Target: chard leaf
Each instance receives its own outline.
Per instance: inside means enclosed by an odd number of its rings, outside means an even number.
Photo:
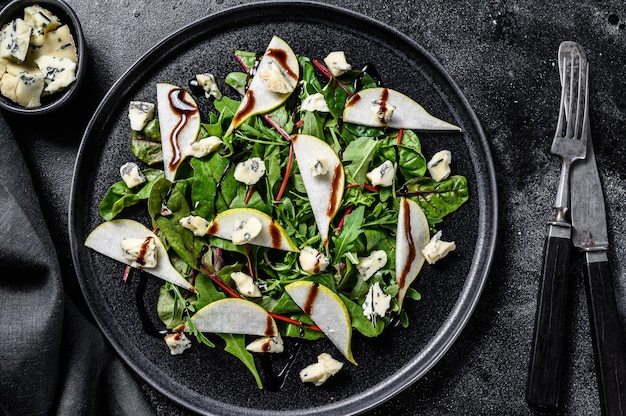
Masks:
[[[414,148],[406,146],[401,144],[402,145],[381,145],[381,155],[383,159],[389,160],[397,162],[398,169],[405,178],[421,177],[425,174],[427,167],[427,163],[423,155],[419,151]]]
[[[154,142],[133,137],[131,140],[131,150],[134,155],[140,160],[145,163],[149,165],[153,165],[158,163],[163,162],[163,158],[162,147],[161,143],[156,143]]]
[[[152,165],[163,161],[163,156],[162,152],[161,139],[158,119],[154,119],[147,123],[143,130],[140,132],[132,131],[131,136],[131,141],[130,145],[132,153],[140,160],[148,165]]]
[[[416,178],[406,183],[406,196],[411,198],[419,203],[428,218],[441,219],[447,215],[455,211],[469,199],[469,191],[466,177],[462,176],[452,176],[447,179],[438,183],[429,177]]]
[[[348,89],[349,92],[353,88],[342,84],[335,78],[332,78],[323,90],[323,94],[330,112],[335,119],[338,119],[343,116],[343,109],[348,98],[348,94],[344,88]]]
[[[154,186],[150,196],[149,206],[149,210],[154,222],[158,226],[160,235],[163,237],[169,247],[186,263],[191,267],[198,269],[198,265],[201,254],[205,252],[207,244],[205,240],[196,236],[189,230],[181,226],[179,222],[181,218],[191,215],[191,211],[186,201],[189,185],[187,181],[178,181],[171,186],[167,186],[170,182],[165,179],[163,179]],[[161,203],[165,203],[172,214],[167,216],[160,215]]]
[[[243,96],[247,87],[248,78],[248,74],[241,72],[230,72],[225,78],[225,83],[237,91],[241,95]]]
[[[362,188],[366,181],[366,176],[370,163],[374,158],[378,143],[379,142],[369,137],[361,137],[348,144],[343,153],[343,162],[352,162],[348,164],[344,164],[345,169],[360,186]]]
[[[117,216],[125,208],[136,204],[143,200],[147,200],[154,184],[157,180],[163,177],[163,171],[155,169],[147,169],[142,172],[146,178],[146,183],[138,187],[132,189],[128,187],[124,181],[117,182],[109,188],[99,206],[99,214],[107,221],[111,220]]]
[[[237,195],[237,189],[238,183],[234,178],[229,160],[216,153],[215,153],[206,158],[200,159],[193,159],[191,162],[194,172],[192,183],[191,200],[196,214],[207,219],[212,219],[216,214],[229,208],[233,200]]]
[[[173,291],[169,282],[167,282],[161,286],[157,303],[157,312],[160,319],[165,324],[167,329],[175,328],[183,323],[183,313],[185,309],[185,305],[180,302]]]
[[[257,57],[257,56],[256,52],[247,51],[239,50],[235,50],[235,54],[239,59],[240,61],[248,71],[254,67],[256,63]]]

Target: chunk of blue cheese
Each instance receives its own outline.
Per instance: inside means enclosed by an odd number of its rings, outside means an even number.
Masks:
[[[374,324],[376,316],[384,317],[391,304],[391,296],[385,293],[380,287],[379,282],[375,282],[370,288],[362,306],[364,316],[371,320]]]
[[[171,355],[179,355],[192,346],[191,341],[182,333],[178,332],[174,333],[165,335],[164,339],[167,345],[170,350]]]
[[[296,82],[285,74],[275,62],[270,62],[265,71],[259,73],[258,75],[269,91],[281,94],[287,94],[293,92],[296,86]]]
[[[24,8],[24,20],[29,26],[33,28],[33,36],[41,36],[55,29],[61,25],[60,19],[50,11],[38,5],[32,5]]]
[[[133,188],[142,184],[146,182],[146,177],[141,171],[139,167],[136,163],[132,162],[128,162],[120,167],[120,175],[122,179],[129,188]]]
[[[44,93],[51,94],[55,93],[67,87],[75,81],[76,77],[76,70],[77,66],[75,62],[67,58],[61,58],[45,55],[38,58],[35,62],[44,76],[44,79],[46,86],[43,91]]]
[[[77,64],[78,58],[75,42],[68,25],[62,25],[56,29],[38,37],[31,38],[31,46],[28,55],[28,60],[33,62],[42,56],[54,56],[58,58],[66,58],[71,60]]]
[[[340,76],[352,69],[352,66],[347,62],[345,54],[343,51],[335,51],[330,53],[324,58],[324,62],[330,71],[332,75],[336,76]]]
[[[156,243],[153,237],[150,236],[144,239],[140,238],[123,238],[120,242],[123,257],[130,262],[130,266],[139,269],[156,267],[157,263],[157,258]]]
[[[204,236],[209,225],[209,221],[200,216],[189,215],[191,216],[184,217],[180,219],[179,223],[182,227],[192,231],[194,235],[199,237]]]
[[[18,18],[3,26],[0,32],[0,58],[9,59],[21,64],[26,59],[31,37],[32,29],[22,18]]]
[[[222,94],[219,89],[214,75],[209,73],[196,74],[196,80],[203,89],[205,93],[205,97],[209,98],[212,96],[219,101],[222,97]]]
[[[39,107],[41,104],[40,98],[45,85],[44,76],[38,68],[30,68],[22,65],[9,62],[6,67],[6,71],[0,80],[0,93],[4,96],[24,107],[29,108]]]
[[[359,261],[357,265],[357,270],[365,282],[372,277],[376,272],[384,267],[387,263],[388,258],[386,252],[383,250],[375,250],[365,257],[359,257]]]
[[[299,254],[299,261],[300,265],[304,271],[310,274],[314,275],[325,271],[330,264],[330,261],[325,255],[314,248],[309,246],[304,246],[301,250]]]
[[[300,378],[303,383],[306,382],[312,383],[316,386],[319,386],[325,383],[329,378],[337,373],[343,367],[343,363],[335,359],[329,353],[320,353],[317,358],[318,362],[310,365],[301,370],[299,374]]]
[[[432,237],[430,241],[422,250],[422,254],[428,263],[432,264],[444,257],[452,251],[456,249],[456,246],[454,242],[449,242],[441,240],[442,231],[440,230]]]
[[[393,164],[390,160],[386,160],[384,163],[378,166],[366,174],[367,178],[373,186],[389,187],[393,184],[393,180],[395,175],[395,169]]]
[[[251,185],[255,184],[265,175],[266,171],[266,166],[263,160],[258,157],[254,157],[244,161],[238,163],[235,168],[234,173],[234,178],[238,181],[243,183],[247,185]]]
[[[258,298],[263,296],[258,286],[254,283],[254,279],[246,273],[240,271],[231,273],[231,277],[235,284],[239,293],[247,297],[253,297]]]
[[[250,243],[256,237],[261,233],[263,226],[261,222],[258,218],[254,217],[250,217],[249,219],[243,221],[239,221],[234,229],[231,237],[231,241],[236,245],[241,245]]]
[[[130,122],[130,126],[133,131],[142,131],[149,121],[153,119],[155,110],[156,107],[154,103],[141,101],[130,101],[128,111],[128,115]]]
[[[438,182],[444,180],[448,178],[451,172],[450,164],[452,157],[450,150],[441,150],[433,155],[431,159],[427,164],[428,171],[433,179]]]

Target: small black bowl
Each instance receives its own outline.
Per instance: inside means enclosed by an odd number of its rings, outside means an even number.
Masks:
[[[41,98],[41,106],[34,108],[26,108],[16,103],[0,94],[0,107],[14,113],[25,115],[35,115],[48,114],[63,106],[76,96],[81,84],[86,75],[86,69],[87,65],[85,41],[81,26],[77,16],[71,7],[61,0],[14,0],[0,11],[0,28],[6,24],[19,17],[23,18],[25,8],[32,5],[38,5],[48,10],[59,18],[62,25],[67,24],[74,39],[77,52],[78,59],[76,71],[76,80],[63,90],[53,94],[47,95]]]

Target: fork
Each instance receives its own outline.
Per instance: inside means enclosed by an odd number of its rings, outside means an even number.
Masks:
[[[559,65],[563,67],[561,83],[562,88],[559,113],[556,131],[550,152],[561,159],[561,170],[559,184],[554,207],[554,217],[548,224],[548,234],[545,241],[542,274],[539,288],[538,299],[526,394],[526,400],[529,404],[541,407],[558,407],[559,399],[566,306],[568,261],[571,247],[571,224],[569,220],[569,174],[572,163],[586,157],[586,145],[587,135],[582,133],[588,122],[587,102],[588,98],[588,68],[586,56],[583,50],[574,42],[567,41],[560,44],[558,55]]]

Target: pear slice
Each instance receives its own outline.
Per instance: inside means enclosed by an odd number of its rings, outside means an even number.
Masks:
[[[396,274],[396,278],[399,289],[397,297],[399,306],[401,309],[404,298],[409,287],[418,275],[423,265],[425,260],[421,252],[424,247],[429,243],[430,239],[429,225],[426,217],[420,206],[415,201],[405,198],[401,198],[398,219],[396,239],[396,262],[395,266]]]
[[[270,315],[264,308],[253,302],[244,299],[234,298],[225,298],[208,304],[196,312],[191,318],[194,327],[201,332],[220,333],[239,334],[271,337],[280,336],[275,320]]]
[[[340,298],[330,289],[318,283],[309,281],[297,281],[286,286],[285,290],[299,307],[303,310],[322,331],[327,337],[349,361],[356,365],[357,364],[353,357],[351,349],[352,326],[348,310]]]
[[[166,83],[157,83],[157,107],[163,155],[165,178],[172,181],[179,166],[184,159],[186,151],[197,138],[201,126],[200,114],[196,102],[190,94],[180,87]]]
[[[250,239],[247,243],[255,245],[295,252],[299,251],[297,247],[290,238],[284,228],[277,223],[268,215],[255,209],[249,208],[232,208],[217,215],[209,225],[206,232],[207,234],[232,241],[233,237],[233,233],[242,228],[250,218],[256,218],[261,224],[261,230],[255,237]]]
[[[293,90],[288,92],[275,92],[267,88],[266,81],[263,80],[265,74],[271,73],[272,69],[279,70],[284,81],[293,85],[294,89],[299,79],[299,64],[296,55],[288,44],[283,40],[277,36],[273,36],[257,68],[248,88],[236,113],[233,118],[232,122],[224,136],[228,136],[236,128],[247,119],[254,115],[266,113],[276,108],[286,101]]]
[[[343,114],[343,121],[372,127],[385,127],[432,131],[436,130],[453,131],[462,131],[459,127],[435,117],[430,114],[419,104],[407,96],[397,91],[386,88],[372,88],[362,90],[352,96],[345,106]],[[385,109],[389,112],[386,117],[378,117],[377,110]]]
[[[131,265],[131,261],[124,257],[120,242],[124,238],[132,238],[145,239],[152,236],[156,245],[156,255],[157,263],[154,268],[147,268],[143,269],[145,272],[181,287],[190,291],[195,292],[193,286],[174,268],[169,259],[167,251],[158,236],[142,224],[133,220],[125,219],[117,219],[102,223],[93,230],[88,236],[84,244],[88,247],[104,255],[127,265]]]
[[[330,223],[340,207],[345,185],[345,176],[342,164],[337,154],[326,142],[310,135],[299,134],[292,136],[292,144],[303,182],[309,198],[316,223],[324,245],[327,248]],[[324,167],[322,175],[316,167],[321,165]]]

